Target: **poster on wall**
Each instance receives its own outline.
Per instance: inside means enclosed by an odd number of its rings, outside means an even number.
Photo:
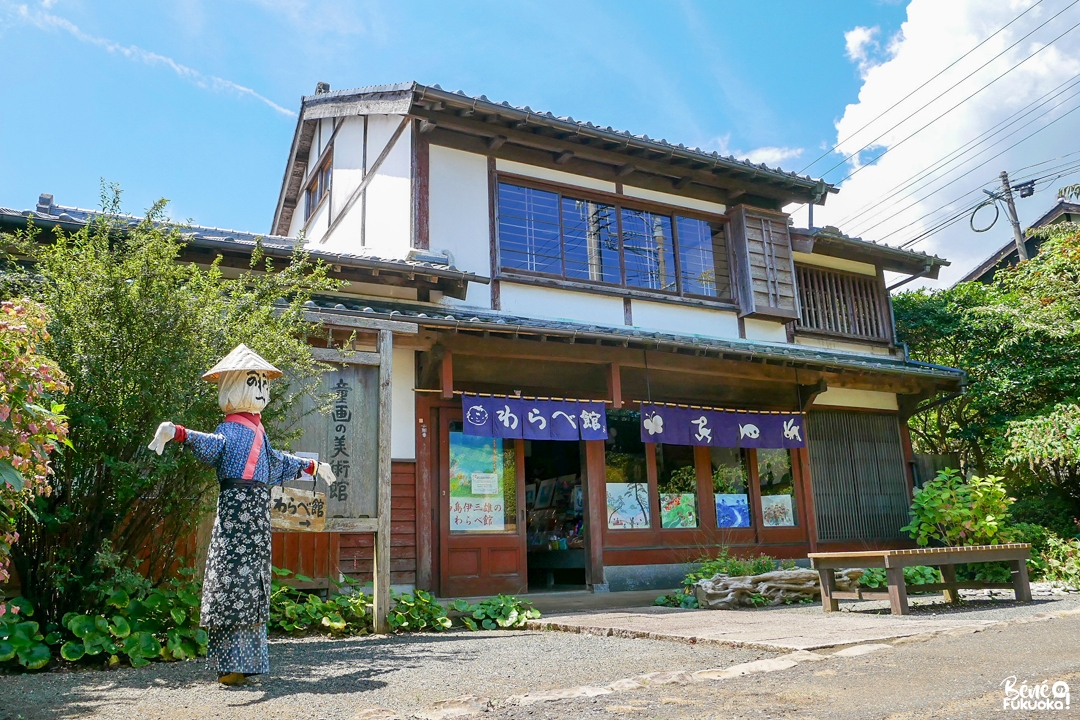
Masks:
[[[761,497],[763,521],[765,526],[795,526],[792,499],[792,495],[769,495]]]
[[[608,529],[635,529],[646,528],[650,526],[649,514],[648,483],[606,483],[608,524]]]
[[[695,493],[661,493],[660,497],[661,523],[662,528],[695,528],[698,524],[697,516],[696,497]]]
[[[742,528],[751,526],[748,496],[747,494],[730,494],[716,493],[715,502],[718,528]]]
[[[501,441],[495,439],[452,433],[450,447],[450,479],[449,483],[450,529],[454,533],[483,532],[496,532],[505,530],[506,507],[504,482],[507,475]]]

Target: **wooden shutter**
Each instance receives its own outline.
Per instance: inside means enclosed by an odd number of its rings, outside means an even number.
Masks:
[[[730,214],[736,288],[741,316],[788,320],[797,319],[799,315],[795,284],[795,274],[787,216],[780,213],[739,205],[732,208]]]

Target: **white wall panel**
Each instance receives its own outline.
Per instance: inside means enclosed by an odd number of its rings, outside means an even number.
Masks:
[[[633,325],[644,329],[683,334],[690,334],[722,338],[739,338],[738,318],[735,312],[693,307],[687,307],[666,303],[651,302],[634,299],[631,304]]]
[[[614,193],[615,191],[615,183],[598,179],[502,159],[496,159],[496,169],[499,171],[541,179],[559,183],[594,189]]]
[[[624,326],[624,316],[622,299],[587,293],[523,285],[504,281],[501,285],[502,310],[507,313],[523,316],[565,320],[611,326]]]
[[[429,227],[430,247],[434,252],[449,252],[457,269],[489,277],[491,272],[487,157],[431,144],[429,155]],[[490,307],[490,288],[485,285],[470,283],[465,304],[482,307]]]
[[[391,400],[392,410],[391,433],[391,457],[395,460],[415,460],[415,428],[416,424],[415,407],[415,350],[396,348],[393,350],[392,369],[392,385]]]

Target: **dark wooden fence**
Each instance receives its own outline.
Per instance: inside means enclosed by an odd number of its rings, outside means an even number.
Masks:
[[[865,276],[796,264],[797,285],[800,304],[800,318],[795,322],[798,330],[851,338],[887,341],[892,339],[891,318],[886,297],[877,277]]]

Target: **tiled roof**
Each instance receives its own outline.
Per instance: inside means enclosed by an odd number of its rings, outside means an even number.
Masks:
[[[312,309],[329,315],[338,314],[405,321],[427,326],[513,335],[528,334],[560,336],[613,345],[685,350],[708,355],[747,360],[756,360],[797,367],[841,369],[904,374],[955,382],[961,382],[965,376],[962,370],[884,356],[838,351],[799,345],[670,333],[625,326],[612,326],[518,316],[479,308],[425,304],[379,299],[357,301],[326,297],[311,300]]]
[[[821,228],[805,229],[792,231],[811,235],[816,239],[822,239],[859,249],[872,254],[919,262],[928,266],[949,266],[949,261],[936,255],[930,255],[924,252],[910,250],[849,236],[832,225]]]
[[[495,110],[513,110],[549,124],[564,125],[566,129],[611,135],[651,145],[662,150],[696,156],[702,162],[719,162],[725,165],[737,167],[751,173],[767,175],[814,185],[821,185],[825,192],[836,192],[834,186],[815,178],[753,162],[702,150],[697,147],[688,147],[681,143],[671,143],[664,139],[655,139],[647,136],[575,119],[570,116],[560,116],[547,111],[534,110],[529,106],[516,106],[504,101],[490,100],[486,95],[472,96],[461,90],[449,91],[436,84],[428,86],[413,81],[393,84],[367,86],[358,88],[333,91],[302,97],[303,104],[321,103],[359,95],[373,95],[389,93],[413,92],[420,99],[451,96],[468,101],[474,105],[484,104]]]
[[[179,229],[192,245],[226,251],[231,249],[249,253],[259,241],[266,253],[275,256],[291,256],[296,246],[296,239],[207,226],[177,224]],[[487,278],[458,270],[449,264],[432,261],[438,255],[432,255],[427,259],[414,258],[410,259],[383,258],[374,255],[346,253],[309,249],[309,256],[333,264],[354,267],[372,268],[429,274],[454,280],[487,283]],[[53,204],[50,196],[44,194],[36,209],[20,211],[0,207],[0,222],[32,220],[38,225],[67,224],[72,227],[82,226],[102,214],[98,211]],[[133,226],[142,221],[141,217],[126,214],[116,217]]]

